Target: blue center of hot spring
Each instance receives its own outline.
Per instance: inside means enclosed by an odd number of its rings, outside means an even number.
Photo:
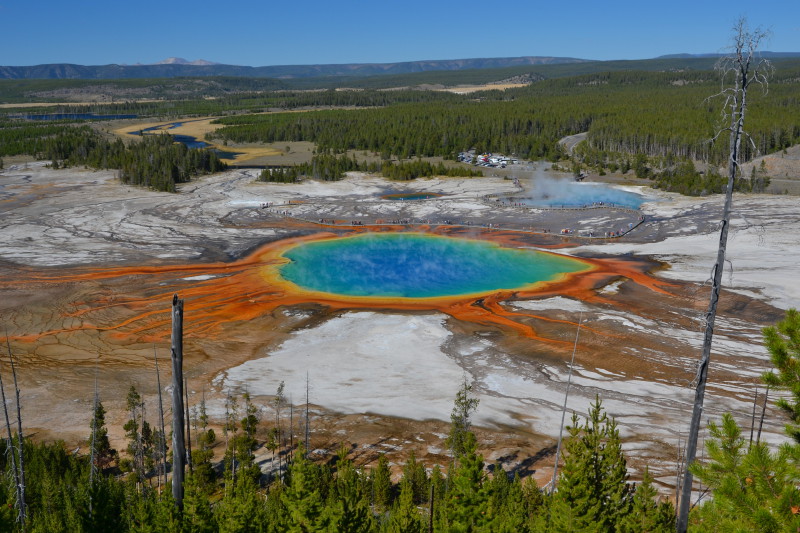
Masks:
[[[283,278],[307,290],[351,296],[423,298],[485,293],[500,290],[518,289],[540,282],[551,281],[563,274],[585,270],[589,266],[574,259],[536,251],[504,248],[492,243],[420,234],[367,234],[358,236],[306,243],[297,246],[282,254],[291,261],[279,267]]]
[[[644,202],[652,200],[640,194],[607,186],[602,184],[569,182],[565,180],[539,180],[533,188],[534,196],[527,198],[518,198],[514,200],[533,207],[577,207],[601,205],[623,207],[633,209],[639,209]]]

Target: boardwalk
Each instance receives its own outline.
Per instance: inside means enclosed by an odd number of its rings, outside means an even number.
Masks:
[[[422,226],[446,225],[543,233],[590,239],[621,237],[634,229],[645,220],[643,214],[639,211],[623,207],[604,205],[595,205],[583,207],[547,208],[532,207],[514,203],[502,198],[482,197],[474,200],[441,198],[411,201],[365,200],[314,201],[276,205],[263,209],[265,216],[287,217],[325,226],[395,225]]]

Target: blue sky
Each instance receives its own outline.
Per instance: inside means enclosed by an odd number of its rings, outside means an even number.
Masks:
[[[0,51],[0,65],[29,65],[49,63],[110,64],[154,63],[169,57],[210,60],[221,63],[253,66],[299,64],[359,63],[484,57],[559,56],[604,60],[648,58],[670,53],[720,52],[730,41],[731,28],[737,17],[746,16],[752,27],[761,26],[773,32],[763,50],[800,52],[800,0],[771,1],[711,0],[659,2],[637,1],[495,2],[483,1],[440,2],[415,0],[275,1],[236,0],[231,2],[198,0],[179,2],[168,0],[104,1],[0,0],[0,19],[3,23]]]

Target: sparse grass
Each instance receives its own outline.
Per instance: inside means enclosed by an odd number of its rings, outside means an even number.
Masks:
[[[198,140],[208,142],[212,147],[225,152],[237,152],[233,157],[221,157],[222,160],[229,164],[261,164],[251,161],[259,158],[280,156],[284,151],[273,146],[250,144],[225,145],[204,140],[206,133],[212,132],[221,127],[221,124],[211,124],[217,117],[205,117],[198,119],[193,119],[184,121],[176,120],[165,122],[152,122],[129,125],[113,130],[113,133],[127,140],[131,140],[133,132],[154,127],[158,129],[153,132],[165,132],[176,135],[186,135],[194,137]],[[168,127],[175,122],[183,122],[180,126],[173,128]],[[281,143],[285,146],[288,143]]]

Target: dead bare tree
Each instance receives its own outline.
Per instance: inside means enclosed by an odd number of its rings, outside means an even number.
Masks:
[[[293,450],[294,440],[293,442],[294,428],[293,422],[294,418],[293,416],[294,410],[292,396],[290,393],[289,404],[290,421],[289,426],[289,449],[287,459],[288,463],[291,463],[293,455]]]
[[[191,423],[188,391],[188,379],[184,377],[184,393],[185,407],[186,429],[186,446],[187,444],[186,455],[187,463],[190,473],[193,473],[193,467],[191,453],[192,455],[190,421]]]
[[[185,458],[183,387],[183,345],[182,341],[183,327],[183,312],[184,302],[175,293],[172,304],[172,348],[171,354],[172,362],[172,402],[173,424],[173,462],[172,491],[176,506],[180,511],[183,507],[183,492]]]
[[[20,390],[18,384],[16,370],[13,356],[10,345],[7,333],[6,335],[8,353],[12,374],[15,391],[17,418],[18,433],[17,437],[18,441],[18,447],[17,452],[18,456],[19,478],[20,512],[22,529],[25,530],[25,523],[27,515],[27,509],[25,493],[26,487],[24,460],[24,439],[21,418],[21,411]]]
[[[428,528],[428,533],[434,533],[434,524],[435,508],[434,509],[435,500],[434,502],[435,494],[434,496],[435,490],[434,483],[430,483],[429,505]]]
[[[552,478],[550,482],[550,496],[554,493],[556,489],[559,462],[562,443],[564,425],[569,393],[574,365],[574,360],[577,349],[579,334],[582,323],[582,311],[581,313],[577,329],[571,360],[568,373],[568,378],[565,393],[564,401],[562,409],[562,415],[557,444],[554,468]]]
[[[17,508],[18,510],[17,519],[23,531],[25,527],[26,509],[24,495],[24,482],[21,477],[21,457],[19,460],[14,443],[4,388],[1,375],[0,376],[0,394],[2,398],[4,412],[8,437],[7,438],[7,450],[11,455],[11,459],[17,497]],[[6,341],[9,358],[12,362],[13,369],[13,358],[8,335],[6,332]],[[22,442],[21,435],[18,435],[20,452],[22,447]]]
[[[310,431],[309,426],[309,376],[307,371],[306,380],[306,393],[305,416],[305,436],[304,443],[305,447],[304,454],[308,454],[309,446],[309,435]]]
[[[284,436],[282,431],[281,418],[281,411],[286,402],[283,390],[284,392],[285,383],[281,381],[272,402],[275,413],[275,424],[277,432],[278,458],[278,475],[279,479],[282,479],[283,471],[282,455],[284,447]]]
[[[760,442],[761,435],[767,406],[770,387],[767,386],[762,407],[758,429],[756,440],[757,446]]]
[[[755,421],[756,411],[758,400],[758,386],[756,386],[753,403],[751,419],[750,435],[749,442],[749,446],[752,446],[753,439],[755,427]]]
[[[228,491],[228,484],[232,489],[236,482],[236,467],[237,463],[236,442],[236,432],[238,431],[236,419],[238,415],[236,399],[228,391],[225,404],[225,424],[223,428],[223,433],[226,440],[226,461],[229,453],[230,455],[230,462],[231,482],[225,484],[225,490]]]
[[[160,380],[160,373],[158,363],[156,346],[154,344],[154,357],[157,380],[159,416],[161,436],[159,440],[159,452],[160,456],[159,475],[159,484],[160,486],[162,475],[165,488],[167,483],[166,446],[166,439],[163,404],[162,391]]]
[[[90,460],[89,485],[90,489],[94,487],[94,480],[97,468],[96,461],[96,455],[97,440],[96,436],[97,432],[97,411],[99,402],[98,379],[98,373],[97,360],[95,366],[94,395],[91,427]],[[89,512],[92,513],[93,505],[92,496],[90,491],[89,500]]]
[[[729,132],[728,181],[721,225],[717,259],[713,269],[710,302],[705,318],[705,328],[702,354],[697,368],[695,398],[691,422],[686,447],[686,455],[677,520],[677,533],[685,533],[688,526],[688,518],[693,480],[689,468],[695,460],[699,432],[715,321],[724,266],[732,202],[732,194],[736,178],[740,173],[741,145],[747,107],[747,92],[752,83],[765,83],[769,63],[756,57],[760,43],[767,37],[767,33],[759,29],[751,31],[745,19],[741,17],[733,27],[733,53],[717,62],[717,69],[721,74],[723,87],[718,96],[724,96],[723,116],[727,119],[729,125],[719,131],[717,138],[725,132]]]

